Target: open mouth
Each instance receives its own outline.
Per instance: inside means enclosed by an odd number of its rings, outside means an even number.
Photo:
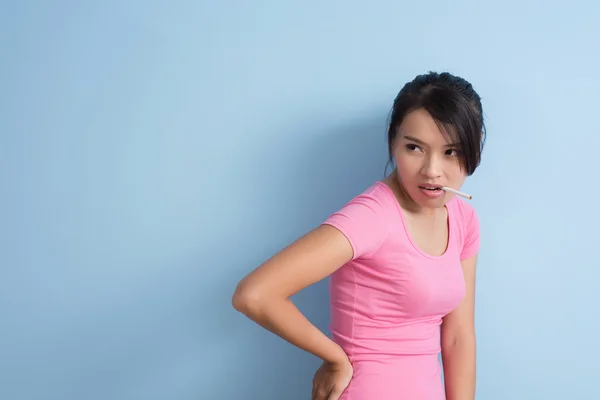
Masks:
[[[426,190],[431,191],[433,192],[442,190],[441,187],[435,186],[420,186],[420,188]]]

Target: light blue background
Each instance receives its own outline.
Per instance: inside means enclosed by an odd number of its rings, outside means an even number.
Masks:
[[[391,102],[403,84],[421,72],[449,70],[470,80],[482,96],[489,133],[482,166],[466,184],[482,222],[482,241],[477,290],[478,400],[600,399],[598,332],[600,280],[598,194],[600,59],[600,4],[593,1],[418,2],[382,1],[270,1],[3,2],[0,10],[1,70],[0,120],[1,232],[0,266],[0,398],[6,400],[307,399],[318,361],[258,327],[231,308],[231,296],[238,280],[278,250],[322,221],[327,215],[383,175],[386,160],[385,125]],[[294,297],[301,310],[323,330],[328,326],[326,283],[322,282]]]

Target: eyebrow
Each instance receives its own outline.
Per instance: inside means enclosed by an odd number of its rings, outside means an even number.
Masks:
[[[427,144],[421,140],[411,136],[410,136],[407,135],[403,137],[408,140],[413,141],[419,144],[427,146]],[[459,143],[453,143],[445,145],[445,147],[455,147],[459,145]]]

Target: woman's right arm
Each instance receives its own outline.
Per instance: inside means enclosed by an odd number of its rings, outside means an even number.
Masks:
[[[327,277],[351,259],[353,255],[353,248],[345,235],[332,226],[324,223],[288,246],[261,265],[239,282],[232,299],[233,307],[263,327],[299,348],[309,352],[327,362],[335,364],[348,362],[347,356],[339,346],[307,320],[291,301],[290,297],[301,290]]]

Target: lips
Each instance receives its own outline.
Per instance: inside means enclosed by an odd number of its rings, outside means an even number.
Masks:
[[[422,194],[427,197],[432,199],[436,199],[444,197],[445,193],[441,185],[427,184],[423,184],[425,185],[419,185],[419,188]]]
[[[420,188],[425,190],[436,191],[441,190],[442,185],[436,185],[428,184],[426,185],[421,185],[419,186]]]

